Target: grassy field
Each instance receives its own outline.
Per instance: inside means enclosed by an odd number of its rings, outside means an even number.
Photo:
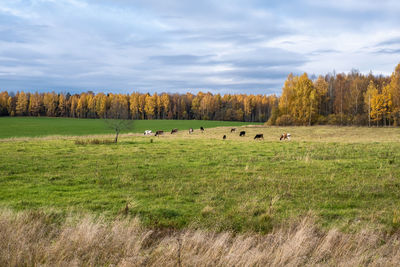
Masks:
[[[104,120],[96,119],[84,119],[62,118],[32,117],[0,117],[0,138],[21,137],[33,137],[55,135],[66,135],[75,136],[82,135],[105,134],[113,133],[113,129],[108,127]],[[191,128],[198,129],[202,126],[206,128],[222,126],[239,126],[248,124],[250,123],[239,122],[217,121],[179,120],[138,120],[133,122],[133,128],[124,132],[142,133],[146,130],[160,130],[169,131],[173,128],[177,128],[183,130]]]
[[[167,134],[160,137],[142,136],[138,134],[123,135],[119,144],[97,144],[79,145],[75,140],[100,139],[112,139],[112,135],[92,137],[58,137],[7,139],[0,140],[0,206],[17,210],[41,209],[61,213],[92,213],[114,218],[121,214],[128,202],[128,216],[139,218],[145,226],[161,228],[185,228],[189,226],[220,231],[224,230],[266,232],[277,226],[307,214],[312,214],[318,224],[328,228],[335,227],[350,231],[366,228],[392,230],[400,226],[400,128],[314,127],[289,127],[285,128],[254,126],[242,126],[247,133],[246,137],[239,137],[237,133],[230,133],[230,127],[218,127],[189,135],[186,131],[173,135]],[[292,134],[292,141],[279,142],[279,135],[286,130]],[[264,133],[265,141],[254,141],[253,136],[258,133]],[[225,133],[228,140],[221,140]]]

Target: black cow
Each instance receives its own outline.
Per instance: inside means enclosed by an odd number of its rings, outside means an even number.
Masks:
[[[226,135],[224,135],[223,138],[224,141],[226,139]]]
[[[203,133],[204,131],[204,129],[201,125],[200,129]]]
[[[176,128],[171,130],[171,134],[179,132],[178,131],[178,129]]]
[[[260,139],[264,140],[263,135],[264,134],[256,134],[256,137],[255,135],[254,140],[259,139]]]
[[[189,130],[189,134],[193,133],[194,132],[193,128],[190,128]]]
[[[236,132],[236,128],[232,128],[231,130],[231,134],[233,132]]]
[[[158,136],[164,134],[164,131],[160,130],[158,130],[157,132],[156,130],[155,136]]]
[[[245,136],[246,132],[245,131],[241,131],[239,135],[240,136]]]

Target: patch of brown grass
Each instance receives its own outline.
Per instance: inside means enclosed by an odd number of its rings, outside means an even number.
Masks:
[[[167,230],[159,231],[143,228],[137,219],[117,219],[111,223],[100,219],[94,219],[89,216],[83,218],[71,217],[61,220],[51,215],[38,212],[27,212],[15,213],[4,209],[0,214],[0,266],[159,266],[299,266],[308,265],[331,266],[395,266],[400,260],[400,251],[398,247],[400,240],[400,232],[389,235],[367,230],[354,234],[343,233],[337,230],[321,231],[315,226],[309,217],[289,226],[276,229],[268,235],[220,233],[189,229],[180,231]]]

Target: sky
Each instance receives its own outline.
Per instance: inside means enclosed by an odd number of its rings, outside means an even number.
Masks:
[[[354,68],[363,73],[390,75],[400,60],[400,0],[342,0],[328,1],[306,0],[229,0],[180,0],[0,0],[0,91],[7,90],[74,92],[88,91],[121,93],[142,92],[196,93],[201,90],[215,93],[280,94],[283,83],[289,73],[300,74],[306,71],[310,76],[334,72],[349,72]]]

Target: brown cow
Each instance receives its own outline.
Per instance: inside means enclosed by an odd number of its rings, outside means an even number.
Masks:
[[[291,134],[289,133],[283,133],[280,138],[280,140],[287,140],[285,139],[290,140]]]
[[[176,133],[179,131],[177,130],[179,129],[175,128],[171,130],[171,134]]]
[[[236,132],[236,128],[231,128],[231,133],[234,132]]]

